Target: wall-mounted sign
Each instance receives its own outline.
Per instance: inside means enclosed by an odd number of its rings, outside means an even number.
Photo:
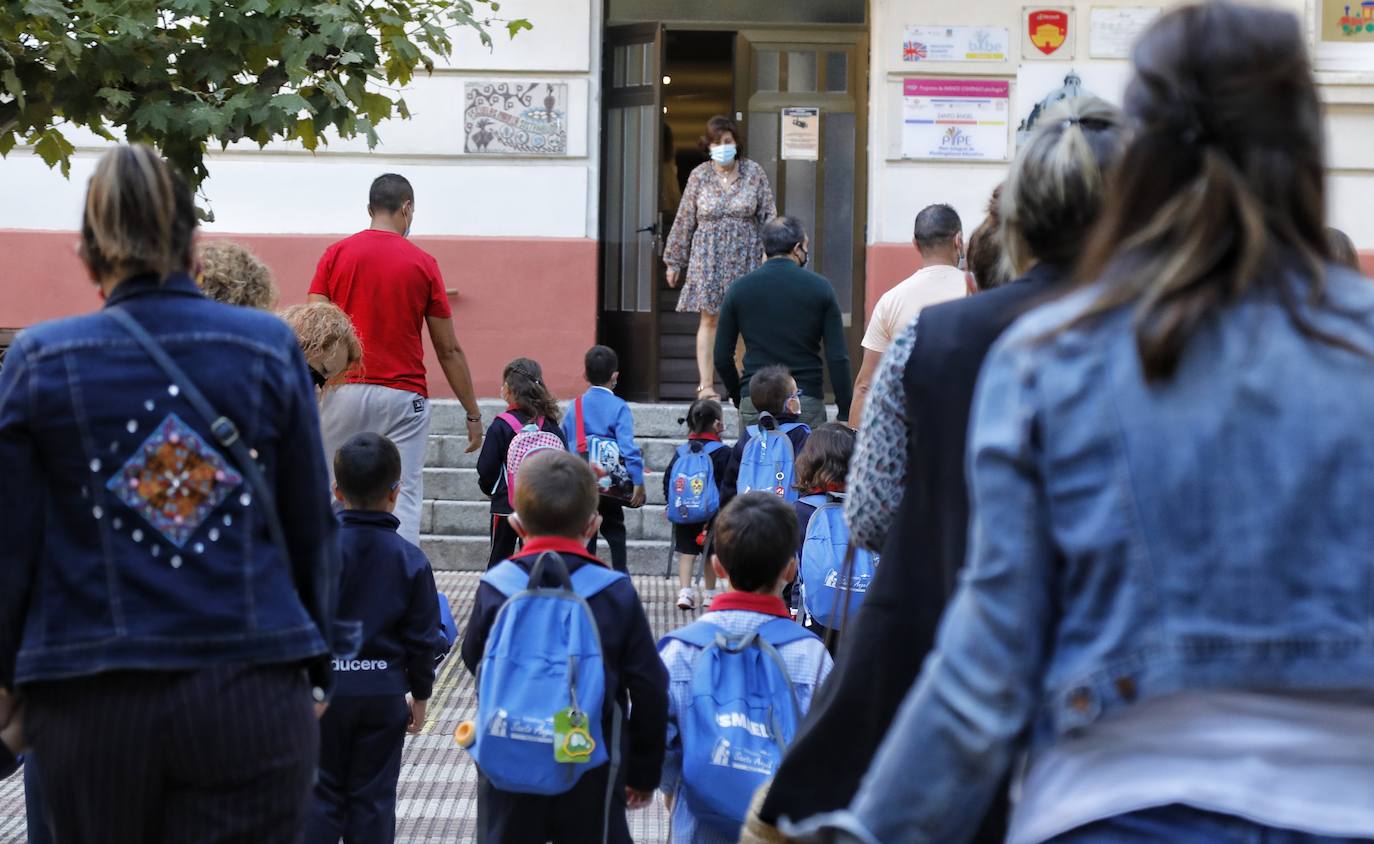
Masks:
[[[465,152],[473,154],[503,154],[567,155],[568,136],[567,113],[568,85],[564,82],[527,82],[518,81],[470,81],[465,83],[465,110],[464,114]]]
[[[1161,13],[1160,7],[1093,7],[1090,11],[1090,58],[1129,59],[1131,49],[1138,38]]]
[[[908,26],[905,31],[902,55],[903,62],[1002,62],[1008,61],[1009,45],[1009,34],[1006,28],[993,27],[943,26]]]
[[[780,158],[784,160],[801,160],[816,161],[819,157],[819,137],[820,109],[813,107],[788,107],[781,110]]]
[[[1071,26],[1073,9],[1065,7],[1025,7],[1023,11],[1023,57],[1029,59],[1072,59],[1074,55],[1074,34]]]
[[[1321,40],[1342,43],[1374,42],[1374,0],[1348,0],[1344,3],[1337,0],[1324,0],[1319,7],[1321,18]]]
[[[957,78],[924,77],[904,79],[903,86],[902,158],[980,160],[1006,160],[1008,156],[1008,125],[1010,82]]]

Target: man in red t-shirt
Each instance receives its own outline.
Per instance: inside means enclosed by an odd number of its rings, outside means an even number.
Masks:
[[[333,302],[349,315],[363,345],[362,367],[342,387],[326,392],[321,409],[322,434],[331,465],[334,453],[349,437],[362,432],[378,433],[394,441],[402,455],[401,490],[395,513],[401,522],[399,533],[412,542],[419,544],[423,473],[430,414],[421,329],[427,327],[444,374],[465,409],[469,453],[481,448],[483,429],[468,364],[456,336],[445,286],[436,260],[406,239],[414,217],[414,192],[405,177],[385,173],[372,183],[369,199],[370,228],[331,245],[320,260],[309,291],[309,300]]]

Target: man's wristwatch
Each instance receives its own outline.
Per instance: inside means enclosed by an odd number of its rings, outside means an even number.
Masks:
[[[482,417],[480,413],[476,415],[466,414],[466,421],[473,423],[479,423],[482,421]]]

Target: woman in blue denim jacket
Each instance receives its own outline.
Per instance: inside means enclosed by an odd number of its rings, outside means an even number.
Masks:
[[[20,692],[27,736],[36,756],[56,840],[73,842],[216,841],[294,841],[299,836],[317,755],[316,706],[330,683],[325,633],[331,629],[338,554],[311,380],[292,332],[273,315],[208,301],[189,275],[196,218],[185,184],[148,147],[126,145],[102,156],[89,185],[80,252],[110,309],[120,308],[153,336],[215,409],[233,422],[265,477],[285,532],[285,558],[269,532],[263,506],[244,472],[177,385],[109,314],[104,312],[38,325],[19,335],[0,373],[0,686]]]
[[[1321,114],[1299,21],[1286,11],[1219,3],[1181,7],[1162,16],[1139,41],[1125,109],[1135,129],[1079,271],[1091,286],[1025,317],[1000,339],[983,368],[975,403],[969,457],[973,509],[969,562],[931,654],[848,810],[788,831],[799,838],[875,842],[959,842],[971,835],[999,780],[1022,751],[1009,842],[1327,842],[1374,839],[1374,523],[1368,509],[1374,494],[1374,284],[1326,262]]]

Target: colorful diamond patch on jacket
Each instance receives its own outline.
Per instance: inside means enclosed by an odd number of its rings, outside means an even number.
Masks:
[[[108,483],[107,488],[177,547],[181,548],[219,505],[243,480],[242,476],[194,430],[173,413],[168,415]]]

